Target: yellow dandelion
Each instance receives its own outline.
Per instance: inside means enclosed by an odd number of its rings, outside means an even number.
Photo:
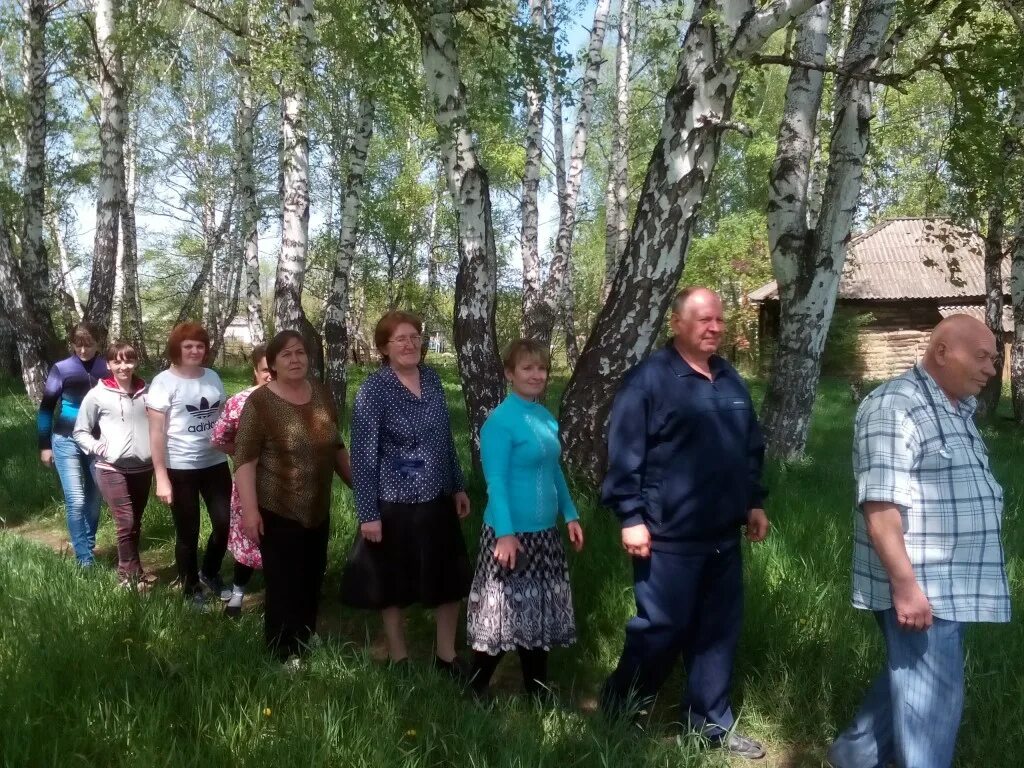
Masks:
[[[268,717],[268,718],[272,715],[272,711],[271,708],[268,707],[264,708],[263,713],[264,717]]]

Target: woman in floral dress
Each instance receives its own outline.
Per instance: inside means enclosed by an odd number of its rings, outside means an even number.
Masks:
[[[243,533],[241,524],[242,518],[237,486],[233,484],[230,508],[230,523],[228,548],[235,560],[232,594],[225,608],[225,614],[232,617],[240,615],[245,590],[255,569],[263,568],[260,547]],[[271,380],[271,373],[266,362],[266,345],[257,345],[250,355],[254,385],[228,399],[220,418],[214,426],[211,439],[212,444],[225,453],[233,456],[235,436],[244,404],[251,393]]]

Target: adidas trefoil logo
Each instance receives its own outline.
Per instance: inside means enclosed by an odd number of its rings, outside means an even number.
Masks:
[[[200,420],[207,419],[218,411],[220,407],[220,400],[210,404],[206,398],[202,397],[198,406],[186,404],[186,410],[195,418]]]

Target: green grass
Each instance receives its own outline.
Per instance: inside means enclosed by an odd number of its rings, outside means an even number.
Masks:
[[[337,580],[355,529],[350,493],[337,487],[322,628],[326,640],[298,673],[287,673],[263,654],[259,608],[250,608],[239,623],[190,611],[166,588],[141,598],[118,590],[110,566],[82,574],[70,558],[28,540],[63,532],[63,511],[56,475],[38,464],[31,408],[14,380],[0,380],[0,515],[8,532],[0,534],[0,764],[12,766],[247,766],[280,765],[396,766],[719,766],[718,758],[665,743],[661,737],[673,733],[681,676],[677,670],[646,727],[647,733],[610,724],[588,711],[601,680],[614,665],[632,607],[629,572],[611,515],[596,505],[592,487],[574,486],[587,536],[585,552],[570,556],[580,640],[576,648],[552,655],[553,680],[565,708],[541,712],[515,695],[519,671],[513,658],[501,665],[497,698],[486,709],[464,700],[453,686],[427,670],[433,632],[427,614],[410,615],[414,654],[420,661],[408,677],[398,677],[370,657],[380,629],[376,618],[337,605]],[[764,545],[746,548],[746,620],[736,673],[735,698],[743,730],[767,740],[784,765],[817,766],[830,737],[848,720],[882,657],[872,619],[848,606],[851,505],[850,448],[852,409],[843,385],[824,383],[811,436],[810,462],[768,469],[773,533]],[[974,627],[968,638],[968,689],[958,766],[1015,766],[1011,754],[1024,735],[1024,639],[1020,623]],[[1024,463],[1020,433],[1007,421],[985,429],[997,476],[1006,488],[1005,537],[1015,607],[1022,595],[1021,467]],[[169,581],[174,536],[168,510],[153,499],[143,522],[145,557]],[[467,424],[454,371],[443,372],[464,466],[469,466]],[[478,481],[470,484],[477,510],[465,532],[474,550],[484,498]],[[113,564],[113,528],[105,511],[99,544],[106,564]],[[245,387],[244,375],[224,376],[230,392]]]

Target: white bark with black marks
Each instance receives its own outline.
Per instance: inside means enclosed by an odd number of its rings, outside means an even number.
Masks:
[[[24,134],[24,162],[22,176],[23,210],[23,225],[21,243],[21,261],[28,301],[35,321],[47,335],[47,340],[51,342],[54,338],[49,313],[50,286],[48,260],[44,237],[46,166],[47,106],[48,73],[45,31],[49,15],[48,0],[24,0],[24,41],[22,51],[22,71],[26,118]]]
[[[70,260],[62,224],[61,224],[55,212],[50,214],[47,220],[51,238],[56,246],[58,257],[58,263],[60,271],[60,284],[70,304],[72,323],[78,323],[83,319],[84,311],[71,271]]]
[[[605,226],[605,294],[609,289],[620,258],[625,249],[628,238],[628,160],[632,18],[634,13],[633,0],[620,0],[616,53],[615,108],[612,114],[611,139],[611,148],[608,166],[608,178],[605,200],[606,219]]]
[[[608,414],[614,394],[627,371],[650,353],[663,328],[664,319],[682,273],[692,228],[718,159],[722,132],[732,127],[730,112],[739,78],[738,64],[760,49],[769,36],[816,3],[812,0],[779,0],[759,10],[753,0],[702,0],[697,3],[681,49],[676,79],[667,96],[660,138],[652,154],[638,202],[627,247],[619,264],[606,302],[597,319],[564,396],[560,415],[561,433],[568,460],[595,480],[602,474],[606,453],[605,433]]]
[[[871,83],[861,78],[840,76],[836,86],[835,116],[829,146],[829,158],[817,226],[795,247],[780,239],[784,247],[772,256],[779,288],[781,312],[778,346],[761,416],[769,453],[783,460],[792,460],[804,455],[825,345],[834,309],[853,220],[861,190],[863,168],[869,145],[871,113]],[[847,72],[862,73],[877,68],[896,0],[865,0],[860,7],[841,66]]]
[[[441,154],[447,176],[449,189],[458,218],[459,267],[455,287],[454,341],[462,385],[471,427],[474,462],[479,456],[479,431],[486,418],[505,394],[505,383],[496,339],[495,322],[497,275],[497,256],[493,230],[488,175],[481,164],[466,112],[465,91],[461,79],[458,53],[454,41],[455,23],[451,2],[435,0],[420,23],[423,66],[427,90],[435,112]]]
[[[985,323],[997,340],[994,364],[996,373],[978,395],[976,418],[981,419],[992,418],[996,412],[1001,394],[1003,379],[1002,375],[1004,358],[1003,327],[1004,286],[1002,269],[1006,224],[1005,219],[1004,180],[1000,179],[993,193],[994,198],[988,212],[983,264],[985,291]],[[1013,139],[1006,133],[1003,138],[1001,151],[1004,167],[1011,161],[1013,150]]]
[[[7,227],[2,208],[0,208],[0,282],[4,287],[4,311],[13,324],[23,382],[27,394],[34,403],[38,404],[42,397],[47,371],[47,357],[43,332],[33,320],[29,307],[25,281],[19,271],[11,245],[10,233]]]
[[[95,25],[100,97],[100,150],[93,262],[86,316],[87,320],[109,327],[111,321],[124,171],[124,131],[123,73],[122,58],[116,33],[119,8],[118,0],[95,0]]]
[[[281,160],[283,176],[282,203],[282,239],[275,284],[274,307],[276,330],[301,330],[304,315],[301,303],[307,263],[310,207],[309,186],[309,146],[307,122],[308,102],[308,79],[310,75],[315,31],[313,0],[289,0],[288,25],[293,44],[292,62],[282,89],[282,151]]]
[[[252,343],[256,345],[265,343],[265,332],[260,281],[258,244],[260,213],[258,199],[254,154],[256,109],[249,44],[248,10],[243,20],[242,34],[238,38],[235,61],[239,79],[238,132],[238,169],[241,212],[241,235],[244,249],[246,318]]]
[[[603,62],[603,46],[611,0],[597,0],[588,44],[587,63],[583,76],[563,197],[559,204],[560,217],[553,255],[540,300],[528,316],[524,317],[524,323],[528,336],[546,345],[550,344],[553,329],[560,313],[566,326],[570,362],[574,362],[573,309],[570,261],[579,194],[583,178],[584,164],[588,143],[590,124],[600,68]]]
[[[334,268],[331,291],[325,309],[325,322],[324,331],[326,379],[340,414],[345,412],[347,399],[347,363],[349,340],[348,326],[351,274],[356,252],[361,205],[364,188],[364,176],[369,148],[373,133],[374,105],[372,98],[362,98],[359,104],[359,116],[348,151],[349,156],[345,189],[341,207],[340,231],[337,258]]]
[[[531,78],[526,87],[526,108],[525,159],[522,186],[521,217],[522,313],[526,328],[526,318],[530,316],[540,298],[541,286],[541,272],[539,248],[539,218],[538,201],[541,166],[544,117],[544,89],[540,80],[542,69],[537,65],[536,79]],[[529,0],[530,22],[539,38],[544,28],[544,11],[543,0]]]

